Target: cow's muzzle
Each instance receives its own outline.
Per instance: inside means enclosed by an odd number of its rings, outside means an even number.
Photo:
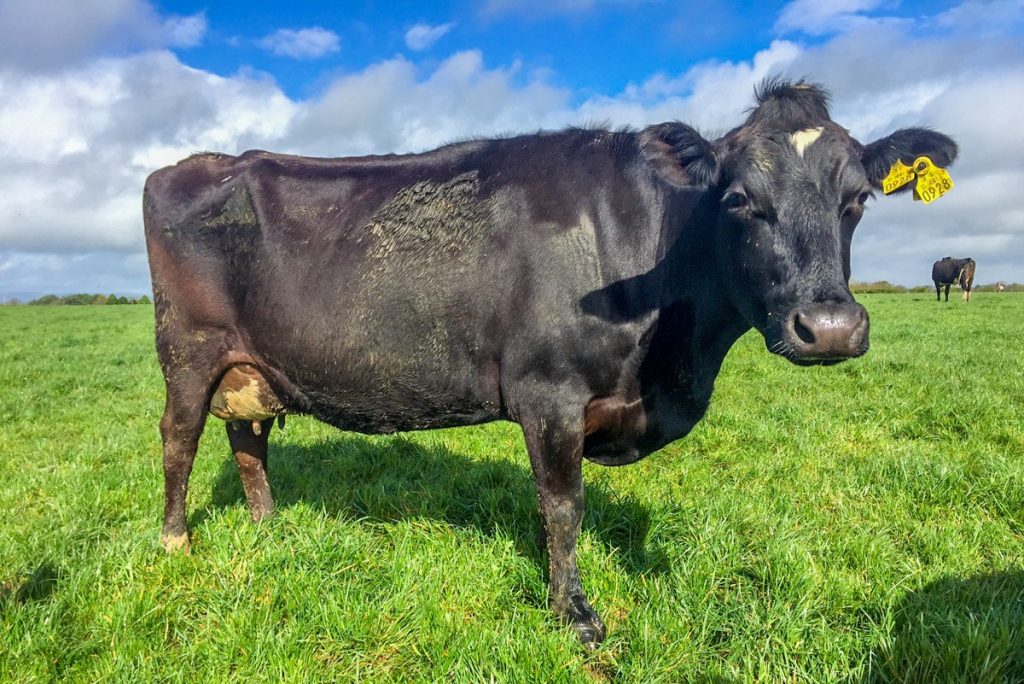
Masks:
[[[845,303],[814,303],[798,306],[791,310],[785,318],[782,327],[782,343],[772,350],[799,364],[829,363],[860,356],[867,352],[869,337],[869,318],[864,308],[855,302]]]

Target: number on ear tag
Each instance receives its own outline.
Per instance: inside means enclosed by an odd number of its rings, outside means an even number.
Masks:
[[[888,175],[883,179],[882,184],[884,194],[888,195],[914,180],[915,173],[913,168],[904,164],[898,159],[892,166]]]
[[[929,204],[945,194],[954,187],[949,173],[944,169],[936,166],[926,157],[920,157],[915,160],[913,170],[917,177],[917,182],[915,188],[915,199],[919,198],[925,204]]]

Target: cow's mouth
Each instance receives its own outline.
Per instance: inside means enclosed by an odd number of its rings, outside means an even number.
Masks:
[[[851,303],[814,303],[793,308],[787,313],[778,317],[780,323],[770,336],[766,335],[766,346],[770,352],[780,355],[798,365],[833,365],[844,360],[858,357],[866,353],[869,345],[869,320],[866,312],[859,304]]]

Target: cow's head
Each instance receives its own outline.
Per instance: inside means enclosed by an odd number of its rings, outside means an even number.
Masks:
[[[832,362],[861,355],[867,350],[869,323],[866,311],[854,300],[848,288],[851,238],[868,202],[897,158],[910,166],[918,156],[928,156],[937,166],[949,166],[958,148],[950,138],[930,130],[915,128],[901,130],[865,146],[829,118],[827,93],[816,85],[769,80],[756,91],[757,103],[744,124],[711,143],[690,127],[675,122],[645,128],[641,135],[642,150],[664,180],[677,187],[702,188],[715,216],[714,252],[728,297],[750,324],[762,332],[769,350],[798,363]]]

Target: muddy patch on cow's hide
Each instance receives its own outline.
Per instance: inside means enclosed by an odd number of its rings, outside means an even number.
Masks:
[[[480,199],[478,172],[470,171],[440,183],[427,181],[419,182],[404,188],[378,209],[367,224],[359,242],[370,242],[366,256],[376,259],[386,259],[390,256],[405,252],[417,253],[424,252],[436,257],[440,254],[452,255],[463,249],[489,213],[487,202]]]

